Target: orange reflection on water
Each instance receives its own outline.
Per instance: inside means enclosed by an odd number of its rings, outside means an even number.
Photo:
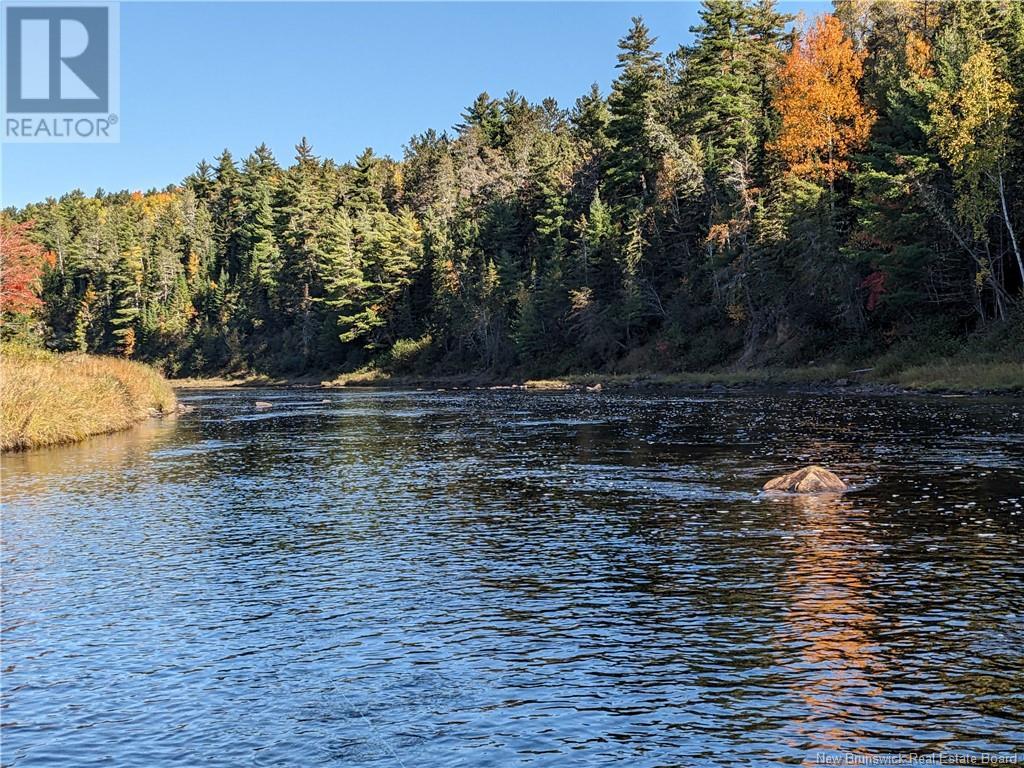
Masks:
[[[791,662],[803,673],[799,677],[806,681],[798,692],[809,713],[794,729],[815,750],[848,751],[858,738],[856,723],[866,715],[860,710],[884,692],[878,683],[882,666],[874,636],[879,619],[871,607],[868,595],[874,564],[872,542],[859,522],[863,519],[850,500],[836,493],[778,497],[775,501],[794,516],[799,534],[793,539],[790,567],[779,585],[788,598],[788,608],[784,616],[783,647],[796,648],[798,657]],[[804,764],[814,764],[811,754]],[[877,712],[870,715],[877,723]]]

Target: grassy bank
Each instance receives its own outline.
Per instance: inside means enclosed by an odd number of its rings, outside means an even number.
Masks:
[[[471,388],[499,386],[513,386],[547,390],[593,388],[671,387],[697,389],[722,386],[755,389],[826,390],[966,392],[1024,392],[1024,315],[1014,321],[999,324],[964,339],[922,330],[876,354],[843,354],[840,350],[811,364],[770,367],[743,367],[733,364],[696,372],[634,369],[622,370],[622,361],[611,364],[612,370],[589,372],[571,371],[545,375],[525,368],[505,372],[437,370],[436,361],[421,349],[411,356],[385,352],[376,362],[354,372],[336,373],[311,371],[297,377],[275,377],[252,374],[233,378],[175,380],[175,387],[276,386]]]
[[[335,387],[370,386],[413,386],[458,388],[497,385],[517,385],[527,389],[548,390],[565,390],[599,386],[607,389],[649,387],[705,388],[717,386],[771,389],[799,388],[904,390],[930,392],[1024,392],[1024,365],[1017,363],[996,363],[969,365],[941,361],[933,364],[916,366],[891,374],[851,369],[847,366],[832,365],[777,369],[763,368],[735,371],[728,370],[692,373],[639,373],[621,374],[586,373],[539,379],[491,378],[484,376],[424,377],[392,376],[382,371],[363,371],[322,382],[324,386]]]
[[[673,373],[639,372],[622,374],[600,373],[575,373],[557,377],[537,378],[509,375],[495,376],[485,372],[456,375],[423,375],[395,374],[373,367],[346,374],[322,376],[307,375],[296,378],[252,376],[236,378],[199,378],[171,381],[176,386],[184,389],[271,386],[321,386],[330,388],[361,387],[411,387],[460,389],[499,386],[512,386],[540,390],[571,390],[601,385],[602,389],[657,387],[702,388],[718,386],[769,389],[900,390],[931,392],[1024,392],[1024,363],[1009,361],[988,361],[966,362],[956,359],[943,359],[929,363],[893,368],[885,364],[874,365],[866,364],[861,368],[835,363],[817,366]]]
[[[264,375],[248,374],[234,377],[221,376],[201,377],[192,377],[173,379],[170,382],[175,389],[217,389],[243,387],[289,386],[302,384],[319,385],[319,379],[273,377]]]
[[[551,381],[527,382],[527,386],[542,388],[546,386],[592,386],[600,382],[603,386],[661,386],[706,387],[717,385],[758,388],[815,387],[828,388],[899,389],[928,392],[1005,392],[1024,391],[1024,364],[1009,362],[966,364],[949,361],[939,361],[930,364],[913,366],[892,373],[877,368],[855,369],[837,364],[781,369],[753,369],[749,370],[670,374],[640,374],[609,377],[593,374],[566,377]]]
[[[59,355],[44,351],[15,345],[5,345],[0,350],[0,450],[4,451],[75,442],[92,435],[112,432],[128,428],[154,413],[167,414],[176,408],[176,399],[171,386],[152,367],[118,358],[73,354]]]

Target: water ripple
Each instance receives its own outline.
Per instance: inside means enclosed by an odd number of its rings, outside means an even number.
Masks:
[[[658,766],[811,764],[820,751],[1009,753],[1024,748],[1024,425],[1020,400],[785,396],[708,397],[526,392],[432,393],[252,390],[191,393],[195,413],[73,447],[3,457],[3,765]],[[834,467],[856,487],[842,498],[766,497],[756,491],[774,473],[811,460]],[[255,411],[256,399],[274,403],[270,411]]]

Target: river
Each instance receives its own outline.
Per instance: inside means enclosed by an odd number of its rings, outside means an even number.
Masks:
[[[265,390],[186,391],[190,414],[64,448],[3,457],[3,766],[124,766],[761,766],[807,764],[847,751],[1009,755],[1024,748],[1024,400],[1011,398],[611,393]],[[824,463],[855,485],[842,497],[767,497],[757,491],[765,479],[808,463]]]

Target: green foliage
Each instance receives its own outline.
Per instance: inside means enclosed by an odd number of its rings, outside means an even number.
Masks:
[[[166,191],[84,195],[79,191],[13,212],[50,256],[40,281],[43,304],[36,319],[50,348],[125,354],[159,362],[177,375],[240,369],[277,372],[354,368],[371,363],[393,373],[519,371],[542,375],[581,369],[693,371],[727,365],[794,364],[836,353],[867,357],[892,346],[901,366],[917,354],[949,354],[969,334],[1012,346],[1015,336],[985,335],[993,319],[1019,317],[1024,270],[1018,247],[1024,216],[1024,162],[1017,133],[1024,95],[1024,13],[1017,2],[865,3],[837,0],[837,18],[815,45],[795,45],[800,34],[772,0],[705,0],[690,42],[663,58],[648,27],[638,17],[620,41],[616,75],[606,98],[596,84],[567,110],[549,99],[535,105],[516,92],[475,97],[451,133],[426,132],[411,139],[400,161],[366,151],[345,165],[318,157],[304,138],[286,168],[262,144],[239,164],[227,150]],[[792,158],[808,135],[792,130],[802,95],[792,73],[814,73],[822,99],[829,96],[829,71],[860,72],[841,93],[848,113],[871,117],[869,137],[829,166],[828,180],[799,171]],[[910,341],[924,334],[934,343],[923,353]]]
[[[418,339],[398,339],[383,357],[380,363],[380,367],[387,372],[395,374],[424,373],[426,365],[430,365],[433,341],[431,335],[427,334]]]

